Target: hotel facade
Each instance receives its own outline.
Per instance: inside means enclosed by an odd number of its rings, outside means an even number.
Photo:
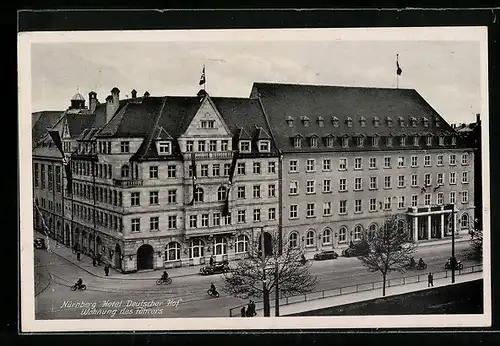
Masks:
[[[52,236],[62,243],[91,256],[95,255],[123,272],[203,264],[212,256],[218,261],[242,259],[252,242],[257,241],[262,233],[277,234],[292,246],[302,248],[308,258],[321,250],[340,249],[381,225],[386,217],[397,214],[403,216],[415,241],[430,241],[450,236],[452,221],[458,232],[467,232],[474,217],[474,151],[465,145],[458,133],[414,90],[255,83],[249,98],[212,97],[202,90],[194,97],[153,97],[147,92],[140,98],[134,89],[129,99],[120,99],[118,88],[113,88],[105,103],[100,104],[94,92],[89,93],[89,108],[80,94],[73,96],[72,105],[53,128],[60,132],[72,170],[72,193],[68,193],[60,155],[47,135],[33,149],[34,195]],[[35,213],[35,228],[41,228],[40,214]],[[454,219],[448,204],[455,204]]]

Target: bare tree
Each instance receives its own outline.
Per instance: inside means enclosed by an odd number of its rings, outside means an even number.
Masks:
[[[315,286],[317,279],[310,274],[310,262],[303,264],[301,260],[302,254],[300,248],[293,248],[286,244],[280,250],[280,241],[279,237],[275,235],[271,235],[271,245],[268,249],[264,245],[265,253],[265,260],[262,255],[260,242],[256,241],[249,244],[248,249],[248,257],[237,262],[230,272],[224,274],[223,278],[224,284],[222,290],[235,297],[246,298],[252,297],[268,299],[271,293],[276,293],[277,285],[279,289],[278,295],[288,296],[298,294],[303,294],[312,291]],[[264,302],[264,308],[266,308],[266,302]],[[269,301],[267,305],[269,309]]]
[[[405,268],[416,249],[416,243],[411,240],[408,230],[406,221],[401,217],[395,215],[384,220],[383,225],[372,234],[363,233],[363,237],[370,246],[370,251],[362,256],[357,257],[370,272],[380,272],[383,278],[383,297],[386,293],[386,281],[388,273],[396,271],[404,272]]]
[[[482,260],[483,252],[483,232],[477,220],[470,219],[468,224],[469,226],[469,232],[471,235],[471,255],[473,259],[478,260]]]

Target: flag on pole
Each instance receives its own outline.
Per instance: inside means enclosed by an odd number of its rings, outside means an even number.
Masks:
[[[205,84],[206,81],[205,76],[205,66],[203,66],[203,68],[199,83],[200,86]]]
[[[52,130],[54,131],[49,131],[49,135],[50,135],[54,143],[60,152],[62,156],[62,162],[65,170],[67,182],[67,187],[66,187],[69,194],[72,194],[72,175],[71,168],[69,160],[65,155],[62,144],[62,141],[59,133],[60,132]]]
[[[398,54],[397,55],[397,74],[399,77],[402,73],[402,69],[400,68]]]

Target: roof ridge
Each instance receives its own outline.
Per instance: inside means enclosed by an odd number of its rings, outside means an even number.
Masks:
[[[155,130],[158,126],[159,121],[162,116],[165,105],[168,97],[163,97],[163,102],[161,108],[159,112],[154,126],[153,125],[152,131],[153,133],[150,133],[149,136],[148,142],[145,150],[141,157],[143,160],[147,151],[151,145],[153,138],[153,136]]]

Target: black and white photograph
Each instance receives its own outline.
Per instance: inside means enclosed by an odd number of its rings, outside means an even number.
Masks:
[[[488,133],[487,31],[481,27],[430,28],[136,31],[19,33],[19,114],[21,190],[21,302],[23,331],[95,331],[290,328],[345,328],[490,326],[491,322],[490,236]]]

